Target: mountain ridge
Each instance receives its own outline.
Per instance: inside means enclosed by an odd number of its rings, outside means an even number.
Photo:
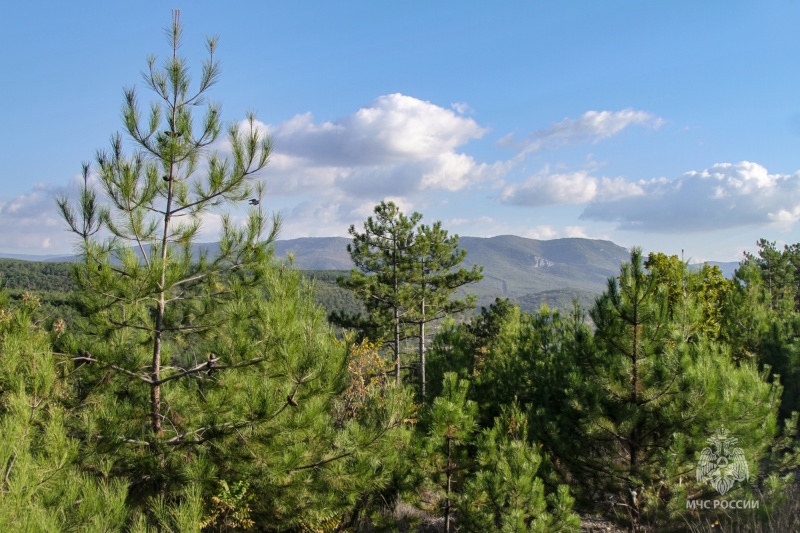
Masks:
[[[479,306],[489,305],[496,298],[509,298],[519,303],[528,310],[534,310],[544,303],[552,307],[564,308],[571,304],[571,300],[576,299],[585,307],[591,304],[596,296],[605,290],[608,278],[618,275],[620,265],[629,259],[629,250],[608,240],[581,238],[576,237],[545,240],[532,239],[513,235],[500,235],[492,237],[459,237],[459,246],[468,251],[463,266],[470,268],[474,265],[482,265],[485,279],[464,289],[477,296]],[[290,259],[294,267],[300,270],[323,271],[340,271],[344,273],[354,268],[346,247],[352,241],[344,237],[305,237],[275,241],[275,257]],[[195,253],[206,253],[213,255],[218,247],[218,243],[197,243]],[[39,260],[46,262],[69,262],[75,260],[75,256],[58,256],[48,255]],[[726,276],[731,276],[736,263],[709,262],[721,267]],[[30,255],[25,255],[22,260],[37,261]],[[7,257],[14,254],[0,254]]]

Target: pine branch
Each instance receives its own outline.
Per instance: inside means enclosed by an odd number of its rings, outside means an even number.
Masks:
[[[153,382],[145,375],[138,374],[122,367],[95,359],[87,350],[83,356],[70,356],[66,354],[56,353],[56,355],[69,357],[72,361],[80,361],[92,363],[108,368],[112,369],[149,384]]]
[[[231,365],[216,365],[220,358],[216,356],[213,356],[207,361],[189,369],[184,370],[180,372],[151,383],[157,385],[189,375],[204,371],[217,370],[224,370],[242,368],[257,364],[266,360],[266,356],[252,359],[244,362]]]
[[[87,351],[84,356],[77,356],[71,357],[65,354],[57,353],[55,355],[69,357],[73,361],[80,361],[92,363],[118,371],[150,385],[160,385],[167,382],[200,372],[214,370],[224,370],[241,368],[251,366],[267,360],[266,356],[254,358],[247,361],[231,365],[218,365],[217,362],[221,359],[217,356],[210,357],[207,361],[198,364],[191,368],[182,370],[175,374],[156,380],[150,379],[147,375],[139,374],[119,366],[101,361],[93,357]]]

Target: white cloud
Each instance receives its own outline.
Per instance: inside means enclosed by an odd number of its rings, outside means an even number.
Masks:
[[[800,172],[793,174],[770,174],[764,166],[747,161],[736,163],[720,163],[701,171],[690,171],[675,179],[659,178],[635,181],[622,178],[595,177],[585,170],[568,173],[550,173],[548,168],[519,183],[505,185],[498,196],[500,202],[511,205],[531,207],[587,204],[580,219],[618,223],[617,229],[666,232],[702,231],[771,224],[780,229],[789,230],[800,220]]]
[[[501,145],[521,147],[524,153],[556,148],[579,142],[586,142],[595,143],[616,135],[631,126],[641,126],[656,129],[663,125],[664,120],[644,111],[629,109],[618,111],[588,111],[576,119],[566,118],[544,129],[533,132],[521,141],[515,141],[512,135],[506,135],[499,141]]]
[[[561,234],[565,237],[574,238],[589,238],[586,232],[586,228],[582,226],[566,226]]]
[[[433,191],[456,192],[505,173],[505,163],[485,164],[462,151],[464,145],[483,136],[486,130],[465,114],[471,112],[467,104],[454,104],[452,110],[402,94],[385,95],[339,120],[317,122],[310,113],[300,114],[281,124],[254,123],[258,131],[273,136],[274,146],[269,165],[261,174],[266,183],[265,207],[282,211],[285,219],[284,237],[316,234],[329,235],[345,232],[350,223],[362,222],[380,200],[392,198],[407,212]],[[78,190],[76,181],[68,187],[38,186],[28,193],[12,199],[0,200],[0,223],[6,231],[0,238],[0,249],[40,251],[45,244],[64,249],[69,234],[58,235],[63,226],[52,198],[61,192]],[[203,218],[202,239],[213,239],[220,225],[219,216],[215,214]],[[231,153],[228,140],[221,140],[216,146],[222,156]],[[247,121],[240,121],[239,130],[245,134],[249,127]]]
[[[281,197],[284,205],[293,198],[321,206],[338,205],[339,224],[346,226],[352,222],[349,205],[354,200],[375,203],[389,196],[410,199],[427,191],[458,191],[501,175],[507,170],[503,162],[491,164],[481,163],[461,151],[461,147],[470,141],[482,137],[486,131],[473,120],[460,114],[469,111],[465,105],[453,104],[455,111],[402,94],[391,94],[377,99],[372,103],[336,121],[316,122],[310,113],[300,114],[281,124],[259,126],[273,136],[274,148],[270,163],[263,174],[270,197]]]
[[[486,132],[474,120],[460,116],[452,111],[418,99],[400,94],[392,94],[378,98],[372,104],[334,122],[315,123],[310,113],[299,115],[284,123],[272,128],[276,151],[302,158],[317,166],[368,166],[399,161],[423,161],[453,151],[473,139],[480,138]]]
[[[768,215],[771,221],[783,229],[791,229],[794,223],[798,222],[800,219],[800,205],[796,205],[791,209],[781,209],[776,213],[769,213]]]
[[[473,158],[465,154],[450,152],[446,152],[435,158],[427,172],[422,176],[421,187],[425,189],[439,189],[451,191],[461,190],[469,185],[471,181],[478,180],[486,166],[477,164]]]
[[[610,200],[643,194],[641,187],[636,184],[628,182],[622,178],[599,178],[592,176],[586,171],[580,171],[569,173],[549,173],[549,169],[545,168],[542,172],[532,176],[520,183],[505,186],[498,197],[500,201],[507,204],[531,207],[539,207],[551,205],[583,204],[596,200]]]
[[[481,185],[499,189],[499,198],[504,203],[530,206],[585,203],[597,200],[609,200],[641,192],[637,185],[618,178],[595,177],[588,171],[554,174],[540,173],[519,184],[508,184],[503,181],[512,167],[523,159],[526,151],[555,147],[575,142],[595,142],[613,136],[631,126],[659,127],[663,121],[646,112],[629,109],[618,111],[590,111],[575,119],[566,119],[534,133],[519,144],[523,150],[509,161],[484,163],[463,151],[466,144],[483,136],[487,131],[469,116],[473,111],[467,104],[456,102],[446,108],[402,94],[389,94],[335,121],[316,121],[310,113],[300,114],[283,123],[274,125],[258,124],[259,130],[272,134],[275,153],[263,175],[273,205],[279,205],[286,218],[285,235],[311,234],[317,226],[344,228],[367,217],[377,202],[388,197],[424,204],[429,195],[438,191],[453,193]]]
[[[560,234],[553,226],[549,225],[537,225],[539,226],[532,227],[523,232],[523,237],[540,240],[546,240],[555,238]]]
[[[646,193],[639,183],[631,182],[622,177],[612,178],[603,177],[598,180],[597,193],[593,200],[598,201],[613,201],[619,199],[640,196]]]
[[[596,237],[589,237],[586,232],[586,228],[582,226],[566,226],[559,228],[546,224],[532,227],[523,232],[522,236],[539,240],[546,240],[560,238],[598,238]]]
[[[0,249],[5,252],[37,254],[68,252],[71,248],[72,234],[67,232],[67,227],[57,210],[55,197],[71,190],[64,187],[42,184],[36,184],[30,192],[9,200],[0,201],[0,226],[3,230],[0,234]]]
[[[286,232],[304,233],[301,228],[326,224],[329,235],[334,227],[346,227],[365,218],[379,200],[391,197],[406,203],[421,201],[428,193],[439,191],[456,192],[504,175],[510,164],[506,162],[482,163],[462,151],[464,145],[483,136],[486,130],[471,118],[462,116],[470,111],[466,104],[453,104],[450,110],[403,94],[391,94],[377,99],[372,103],[334,121],[316,122],[310,113],[298,115],[279,125],[262,125],[273,136],[274,148],[270,163],[263,173],[269,197],[281,205],[286,218]],[[287,207],[293,202],[300,202],[297,208]]]
[[[282,212],[283,220],[283,226],[279,238],[286,239],[300,237],[313,237],[346,236],[348,226],[341,223],[341,219],[352,218],[352,206],[344,205],[337,203],[325,203],[310,201],[304,201]]]
[[[766,225],[772,223],[786,228],[800,220],[800,174],[770,174],[765,167],[748,161],[736,163],[719,163],[706,170],[688,172],[674,180],[660,178],[634,183],[643,194],[618,198],[599,198],[586,208],[581,218],[591,220],[617,222],[619,229],[668,232],[703,231],[748,226]]]
[[[549,174],[546,169],[543,173],[532,176],[521,183],[507,186],[500,194],[500,198],[503,203],[532,207],[562,204],[579,204],[589,202],[597,193],[597,179],[588,175],[586,171],[581,171],[565,174]]]

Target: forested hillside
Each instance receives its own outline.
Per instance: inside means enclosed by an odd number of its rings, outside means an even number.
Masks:
[[[45,291],[65,293],[75,290],[75,286],[70,270],[70,263],[56,263],[27,261],[8,259],[0,259],[0,282],[3,288],[10,290]]]
[[[463,237],[460,241],[462,248],[466,250],[465,266],[483,266],[484,279],[468,288],[470,293],[476,295],[478,306],[490,305],[497,297],[513,299],[526,311],[536,311],[542,304],[561,309],[568,309],[575,298],[584,305],[591,305],[595,297],[604,290],[607,277],[613,275],[628,254],[625,249],[610,242],[585,239],[559,239],[543,241],[511,236],[488,238]],[[343,238],[306,238],[275,241],[275,255],[279,258],[290,258],[295,268],[315,273],[309,275],[318,281],[316,295],[328,312],[353,311],[352,302],[348,301],[346,295],[335,288],[335,278],[347,274],[354,264],[346,252],[348,240]],[[8,287],[14,289],[47,290],[66,290],[70,283],[65,264],[51,263],[15,263],[11,260],[0,260],[0,272],[6,272]],[[207,253],[212,257],[220,252],[217,242],[193,245],[193,257],[197,258],[200,253]]]
[[[70,304],[70,295],[75,289],[72,272],[73,263],[26,261],[7,259],[0,259],[0,284],[12,298],[18,299],[27,291],[38,297],[50,313],[71,313]],[[300,271],[300,275],[311,284],[315,301],[328,312],[359,312],[361,305],[350,292],[336,286],[337,277],[349,275],[348,271],[322,270],[320,271]]]

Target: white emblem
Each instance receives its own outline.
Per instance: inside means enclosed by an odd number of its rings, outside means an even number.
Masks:
[[[728,437],[728,431],[721,427],[714,435],[706,440],[714,447],[707,447],[702,450],[697,466],[696,475],[698,482],[708,482],[722,495],[729,491],[735,482],[749,480],[749,469],[742,449],[734,446],[739,440],[735,437]]]

